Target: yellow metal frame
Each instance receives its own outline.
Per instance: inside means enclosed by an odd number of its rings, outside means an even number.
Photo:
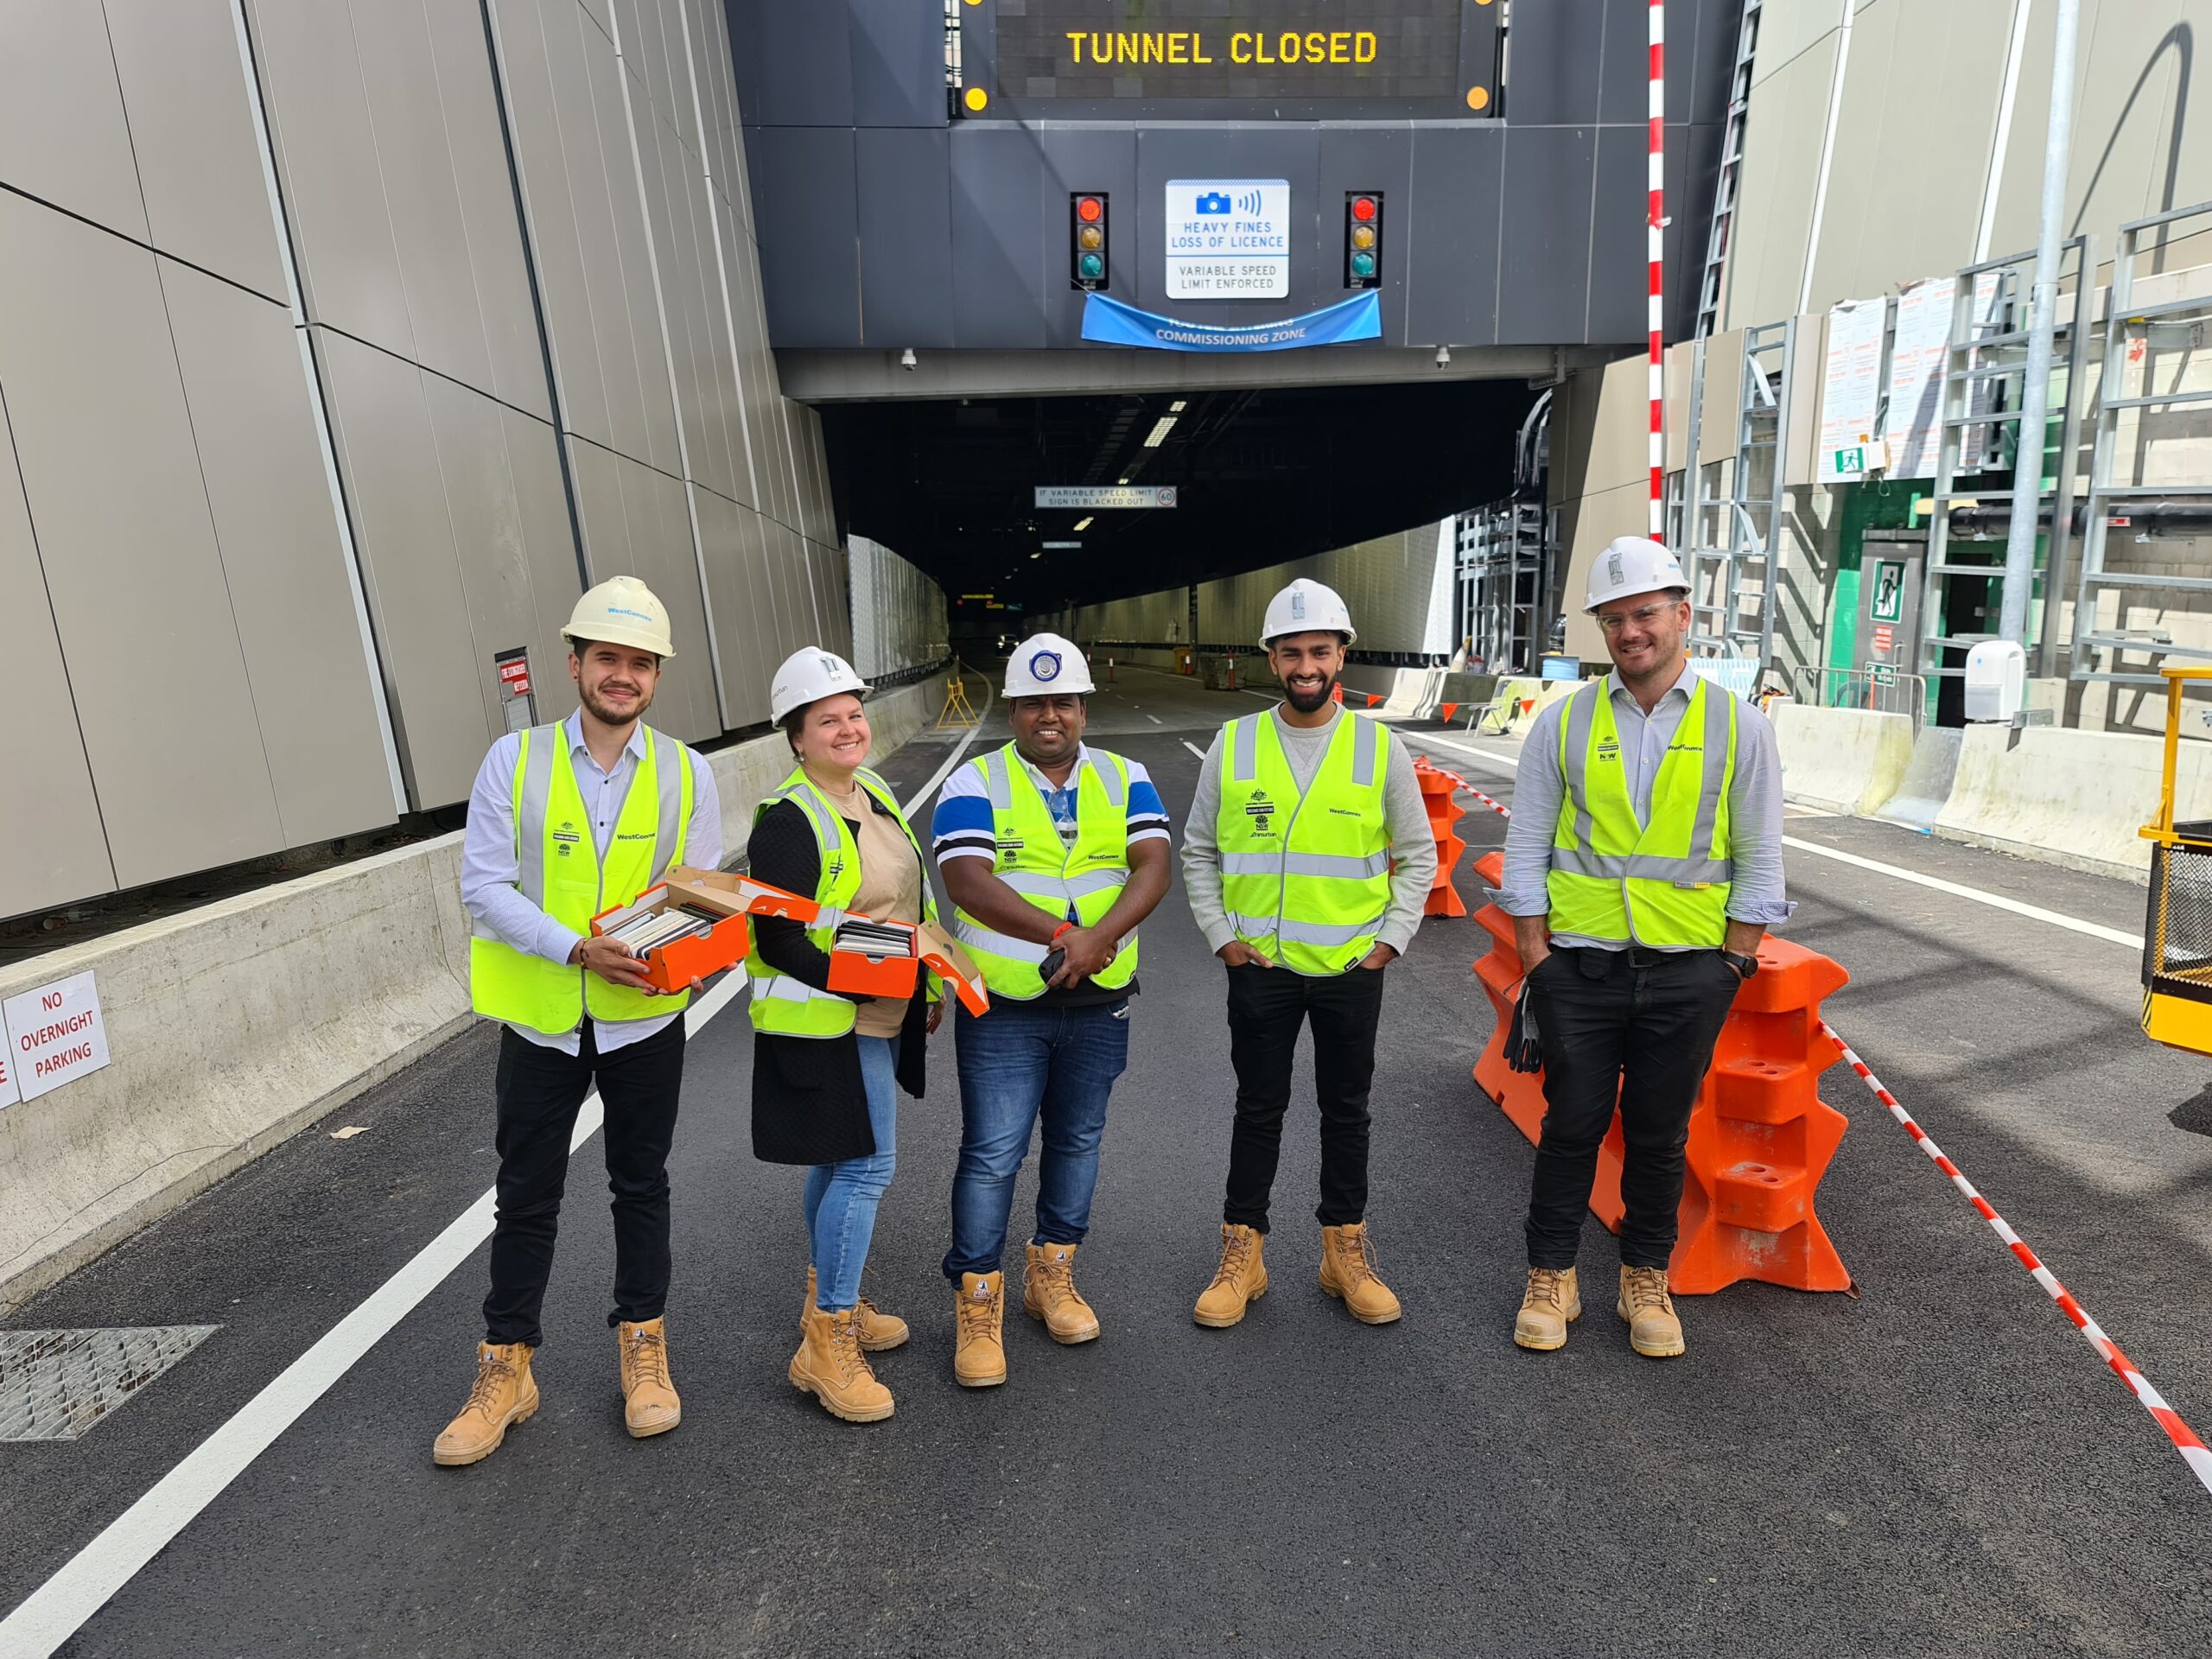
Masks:
[[[2212,1003],[2158,991],[2159,979],[2180,980],[2212,988],[2212,967],[2172,974],[2154,971],[2145,988],[2141,1024],[2146,1035],[2164,1045],[2193,1052],[2212,1053]],[[2166,667],[2161,671],[2167,682],[2168,705],[2165,725],[2160,801],[2158,819],[2140,828],[2139,835],[2168,849],[2183,847],[2212,851],[2212,838],[2178,833],[2175,819],[2179,739],[2186,682],[2212,682],[2212,666]],[[2163,963],[2166,882],[2154,883],[2148,896],[2146,919],[2147,961]]]

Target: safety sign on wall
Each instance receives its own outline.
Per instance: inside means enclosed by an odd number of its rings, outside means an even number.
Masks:
[[[1289,294],[1290,186],[1286,180],[1176,180],[1166,182],[1165,195],[1166,293],[1173,299],[1237,299],[1287,297]]]
[[[93,973],[88,970],[0,1002],[0,1027],[5,1027],[8,1082],[0,1085],[0,1106],[17,1097],[27,1103],[109,1064],[108,1046]]]

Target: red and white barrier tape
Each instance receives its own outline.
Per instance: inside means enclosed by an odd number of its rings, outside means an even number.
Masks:
[[[1840,1048],[1842,1058],[1993,1230],[2164,1430],[2202,1485],[2212,1494],[2212,1452],[1951,1161],[1857,1054],[1824,1020],[1821,1029]]]
[[[1647,232],[1648,252],[1648,331],[1649,414],[1649,533],[1653,539],[1664,539],[1664,479],[1662,297],[1664,125],[1664,0],[1649,0],[1649,137]]]
[[[1512,815],[1510,810],[1480,790],[1476,788],[1458,774],[1440,766],[1436,766],[1433,761],[1427,763],[1432,771],[1452,783],[1457,789],[1472,796],[1486,808],[1510,820]]]

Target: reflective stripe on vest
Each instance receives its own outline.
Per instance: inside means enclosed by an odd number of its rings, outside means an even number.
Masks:
[[[1653,778],[1649,823],[1638,823],[1629,791],[1607,680],[1594,681],[1572,696],[1560,725],[1560,763],[1565,784],[1548,880],[1552,931],[1611,941],[1686,947],[1717,947],[1724,939],[1732,874],[1728,796],[1734,772],[1737,723],[1734,697],[1698,676],[1685,711]]]
[[[861,855],[851,831],[837,810],[817,791],[801,769],[796,767],[781,785],[760,802],[754,813],[754,823],[779,801],[789,800],[801,810],[815,833],[820,868],[813,899],[822,908],[805,936],[826,954],[861,881]],[[815,1039],[833,1039],[854,1030],[857,1006],[849,997],[816,988],[770,966],[758,951],[757,923],[750,923],[756,931],[747,964],[751,992],[747,1014],[756,1033]],[[887,782],[865,766],[855,773],[859,785],[894,817],[920,861],[920,849]],[[925,919],[935,921],[934,897],[925,874],[920,884]]]
[[[1334,975],[1352,967],[1371,950],[1389,909],[1391,861],[1384,798],[1386,753],[1382,732],[1374,721],[1344,711],[1310,787],[1301,795],[1269,712],[1234,720],[1224,730],[1217,831],[1227,918],[1239,939],[1282,966],[1309,976]]]
[[[1077,836],[1072,846],[1064,843],[1050,808],[1012,742],[969,763],[980,771],[991,811],[997,850],[993,870],[999,879],[1056,921],[1072,916],[1084,926],[1103,921],[1130,876],[1127,859],[1128,778],[1126,761],[1105,751],[1090,750],[1072,779],[1077,791]],[[978,963],[992,996],[1015,1001],[1035,1000],[1046,988],[1038,969],[1050,946],[998,933],[956,907],[953,932]],[[1106,990],[1127,986],[1136,972],[1139,952],[1138,936],[1132,931],[1112,961],[1089,982]]]
[[[645,728],[645,753],[636,764],[602,862],[575,769],[564,723],[524,730],[512,783],[519,893],[545,913],[579,935],[588,935],[591,918],[635,899],[683,859],[694,796],[690,758],[682,743]],[[689,995],[654,995],[613,984],[580,967],[550,963],[505,944],[477,920],[470,941],[472,1002],[480,1014],[556,1036],[576,1031],[585,1016],[609,1023],[658,1019],[683,1010]]]

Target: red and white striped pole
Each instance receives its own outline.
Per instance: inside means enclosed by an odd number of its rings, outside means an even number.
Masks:
[[[1664,0],[1649,0],[1649,139],[1647,231],[1648,251],[1648,319],[1649,418],[1649,535],[1661,540],[1664,531],[1664,467],[1662,299],[1664,124]]]

